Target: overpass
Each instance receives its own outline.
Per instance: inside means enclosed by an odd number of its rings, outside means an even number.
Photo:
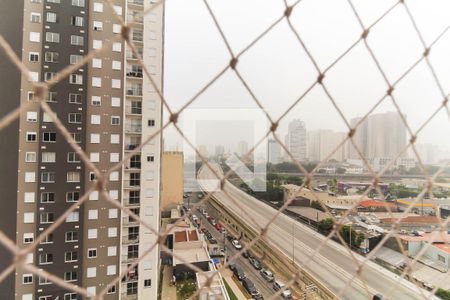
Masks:
[[[323,245],[320,251],[311,258],[312,254],[321,244],[325,237],[302,224],[281,213],[270,226],[266,235],[268,243],[278,251],[284,255],[286,260],[294,259],[295,265],[311,276],[318,282],[336,295],[344,288],[357,271],[357,264],[345,247],[330,241]],[[404,279],[399,280],[397,275],[368,260],[364,266],[360,274],[351,281],[343,293],[339,295],[341,299],[371,299],[374,294],[391,292],[386,296],[390,299],[439,299],[427,291],[420,289],[412,283]],[[227,182],[224,187],[225,192],[219,191],[213,193],[213,198],[248,226],[257,232],[277,213],[275,209],[249,195]],[[207,167],[202,167],[198,174],[199,183],[202,189],[206,191],[215,189],[218,184],[214,174]],[[213,166],[218,173],[222,175],[222,169],[215,163]],[[355,259],[361,262],[364,258],[354,254]],[[226,193],[230,195],[239,205],[233,202]],[[251,222],[250,215],[255,222]]]

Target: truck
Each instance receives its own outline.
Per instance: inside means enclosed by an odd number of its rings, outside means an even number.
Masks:
[[[216,244],[209,244],[208,247],[208,251],[210,256],[212,257],[216,257],[221,256],[221,257],[225,256],[225,250],[218,245]]]

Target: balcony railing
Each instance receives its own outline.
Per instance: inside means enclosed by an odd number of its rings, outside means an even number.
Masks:
[[[125,244],[129,244],[138,243],[139,241],[139,235],[124,235],[122,239],[122,243]]]
[[[142,89],[127,89],[127,96],[142,96]]]
[[[128,133],[142,133],[142,126],[134,125],[129,125],[125,127],[125,132]]]
[[[140,180],[138,179],[131,179],[127,180],[124,180],[124,187],[127,188],[139,188],[140,186]]]
[[[143,73],[141,69],[140,71],[129,71],[125,74],[129,77],[136,78],[141,78],[143,77]]]
[[[144,5],[144,0],[128,0],[128,4],[140,5],[140,6]]]
[[[125,144],[124,147],[125,151],[132,151],[138,147],[139,147],[139,144]]]
[[[126,109],[125,110],[127,114],[136,115],[141,115],[142,113],[142,109],[143,108],[139,107],[126,106]]]
[[[138,198],[123,198],[122,201],[123,205],[128,206],[139,206],[140,204],[140,199]]]
[[[136,225],[140,223],[131,217],[127,216],[122,218],[122,224],[125,225]]]

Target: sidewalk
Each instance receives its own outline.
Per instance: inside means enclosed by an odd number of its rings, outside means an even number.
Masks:
[[[163,275],[162,281],[163,279],[162,285],[161,300],[172,300],[177,299],[176,288],[176,287],[171,284],[172,274],[172,267],[170,266],[164,266]]]
[[[229,270],[224,270],[220,272],[223,278],[233,291],[236,296],[239,300],[245,300],[247,299],[240,289],[238,285],[235,282],[232,277],[233,275],[231,271]]]

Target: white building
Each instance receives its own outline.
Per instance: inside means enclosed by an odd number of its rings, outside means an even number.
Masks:
[[[345,138],[346,134],[342,132],[335,132],[331,130],[317,130],[308,132],[307,137],[307,156],[309,160],[314,161],[323,161],[328,157],[327,160],[334,159],[338,161],[343,161],[346,156],[346,150],[345,144],[340,147],[329,157],[328,156],[333,152]]]
[[[276,140],[270,139],[269,138],[268,143],[267,159],[269,163],[276,164],[280,163],[282,161],[281,156],[281,147]]]
[[[305,161],[307,152],[306,145],[306,132],[305,123],[298,119],[295,119],[289,123],[288,128],[288,132],[285,138],[285,144],[288,150],[293,157],[295,159],[299,161]],[[290,156],[287,160],[291,160]]]

